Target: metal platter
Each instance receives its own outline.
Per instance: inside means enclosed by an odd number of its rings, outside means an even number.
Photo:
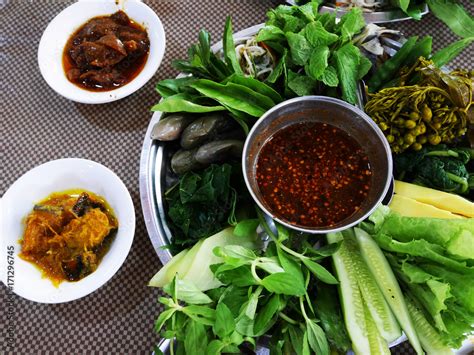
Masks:
[[[400,9],[389,9],[391,10],[368,12],[363,12],[364,19],[368,23],[383,23],[396,22],[408,20],[413,19],[410,17]],[[320,9],[320,13],[336,13],[336,16],[339,17],[343,16],[347,11],[346,9],[328,5],[323,5]],[[424,4],[421,10],[421,16],[426,15],[429,11],[428,5]],[[287,0],[286,2],[292,5],[296,5],[296,0]]]
[[[171,172],[169,165],[170,158],[175,149],[170,142],[161,142],[152,138],[153,129],[162,117],[162,112],[155,112],[151,119],[146,132],[141,153],[139,180],[141,203],[146,227],[154,249],[163,265],[171,261],[172,255],[166,247],[171,241],[171,232],[167,223],[164,201],[164,196],[167,189],[177,182],[176,176]],[[234,41],[238,43],[246,40],[257,33],[265,24],[259,24],[238,32],[234,34]],[[402,44],[395,42],[384,44],[384,48],[391,57]],[[169,354],[170,339],[161,339],[158,348],[165,354]],[[361,81],[358,91],[358,107],[363,109],[364,95],[364,85]],[[257,344],[256,355],[267,355],[270,351],[264,346]],[[384,204],[389,203],[393,194],[393,181],[384,200]],[[210,48],[215,52],[222,51],[222,40]],[[389,345],[391,347],[395,346],[408,339],[404,335]]]
[[[161,118],[161,112],[155,112],[152,117],[146,132],[141,154],[139,180],[141,202],[145,223],[152,244],[159,258],[163,265],[167,263],[173,257],[168,249],[164,249],[169,243],[171,239],[171,233],[167,223],[163,199],[165,192],[176,180],[168,166],[171,149],[168,144],[152,139],[152,132],[155,125]],[[251,36],[255,35],[265,24],[259,24],[238,32],[234,34],[234,42],[246,41]],[[222,42],[219,42],[210,48],[215,52],[222,50]]]

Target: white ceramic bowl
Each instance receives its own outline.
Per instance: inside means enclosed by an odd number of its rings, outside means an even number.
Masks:
[[[44,32],[40,41],[38,52],[38,64],[43,77],[51,88],[61,95],[71,100],[82,103],[93,104],[105,103],[121,99],[135,92],[151,79],[159,67],[165,51],[165,33],[161,21],[153,10],[138,0],[131,0],[121,1],[117,4],[115,0],[95,0],[91,1],[79,1],[66,8],[51,21]],[[69,81],[65,74],[62,63],[63,50],[70,36],[81,26],[93,17],[110,15],[121,9],[135,22],[142,25],[147,31],[150,41],[150,49],[147,61],[141,72],[131,81],[125,85],[113,90],[101,92],[94,92],[82,89]]]
[[[32,301],[43,303],[60,303],[74,300],[89,294],[107,282],[119,269],[127,257],[133,241],[135,229],[135,212],[131,197],[126,187],[116,174],[101,164],[88,160],[71,158],[51,161],[34,168],[23,175],[8,189],[0,202],[0,228],[2,243],[0,253],[0,275],[2,282],[8,287],[13,285],[13,291],[20,296]],[[49,279],[43,278],[40,269],[29,262],[25,261],[18,256],[21,248],[19,241],[24,231],[24,217],[30,213],[35,203],[45,198],[53,192],[62,191],[75,188],[87,190],[104,197],[114,211],[119,223],[118,231],[108,251],[103,258],[96,271],[77,282],[63,282],[56,288]],[[14,251],[9,253],[13,246]]]

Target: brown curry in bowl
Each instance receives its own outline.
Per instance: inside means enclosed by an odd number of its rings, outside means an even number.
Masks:
[[[63,281],[78,281],[95,271],[103,257],[106,253],[118,229],[118,222],[111,208],[103,198],[90,192],[80,191],[54,193],[34,206],[32,212],[26,217],[24,234],[21,243],[20,257],[25,260],[31,262],[40,268],[45,276],[57,285]]]
[[[100,16],[91,19],[77,30],[69,39],[64,49],[63,56],[63,67],[68,80],[84,89],[92,91],[109,91],[120,87],[130,82],[142,71],[148,58],[150,43],[148,35],[144,28],[130,19],[123,11],[119,11],[109,16]]]

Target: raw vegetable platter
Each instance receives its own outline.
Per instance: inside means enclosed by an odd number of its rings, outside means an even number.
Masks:
[[[163,98],[153,109],[155,113],[148,128],[141,159],[140,186],[145,222],[157,254],[165,265],[150,282],[150,286],[161,287],[166,295],[158,300],[166,307],[155,323],[155,330],[170,341],[168,351],[210,353],[253,351],[262,343],[273,353],[344,353],[350,349],[359,354],[387,353],[390,345],[405,333],[417,353],[450,353],[450,348],[459,348],[473,328],[473,240],[474,234],[470,160],[473,155],[466,138],[472,94],[472,82],[468,71],[443,72],[439,69],[473,41],[469,36],[436,53],[431,54],[431,38],[408,38],[400,49],[400,35],[378,31],[364,38],[357,37],[366,28],[361,12],[353,10],[337,24],[333,15],[318,15],[313,3],[298,8],[280,7],[270,12],[266,23],[232,35],[231,19],[226,22],[222,45],[211,47],[207,32],[200,32],[199,43],[190,49],[190,59],[175,62],[175,67],[186,74],[157,84],[157,89]],[[359,84],[362,78],[368,85],[365,109],[385,134],[394,154],[396,170],[395,198],[390,207],[381,207],[357,228],[321,237],[296,233],[272,222],[253,206],[238,180],[238,141],[246,138],[233,133],[237,127],[245,132],[266,109],[288,97],[315,94],[337,96],[353,104],[360,104]],[[235,121],[231,127],[200,141],[198,147],[193,146],[187,128],[198,118],[187,115],[205,116],[223,111]],[[223,158],[196,157],[202,146],[226,140]],[[257,40],[243,46],[268,57],[248,61],[244,54],[237,56],[241,38],[257,34]],[[229,99],[229,86],[237,97],[249,95],[263,99],[251,107]],[[383,53],[364,56],[361,51],[379,50]],[[172,162],[181,150],[188,158]],[[206,214],[207,224],[197,218]],[[213,115],[212,124],[220,120]]]

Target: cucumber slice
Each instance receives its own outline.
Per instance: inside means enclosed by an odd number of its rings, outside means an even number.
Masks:
[[[356,275],[357,271],[352,257],[352,253],[348,248],[344,240],[337,252],[332,255],[334,265],[339,281],[339,289],[346,327],[352,342],[352,348],[355,353],[363,355],[370,354],[370,347],[364,309],[364,303],[361,292],[360,292]],[[329,243],[335,243],[344,239],[342,234],[339,232],[327,234],[327,239]]]
[[[389,264],[382,251],[373,239],[364,231],[358,228],[354,228],[363,258],[382,292],[386,300],[417,354],[424,354],[412,321],[408,312],[406,304],[397,281]]]
[[[402,335],[401,330],[395,317],[363,258],[357,244],[353,230],[351,229],[342,232],[344,238],[344,242],[352,253],[352,259],[356,272],[356,276],[361,294],[373,321],[376,325],[378,329],[378,333],[389,343],[394,341]]]
[[[452,355],[453,351],[441,341],[438,331],[430,324],[421,310],[407,297],[405,299],[409,313],[417,330],[418,335],[423,348],[426,351],[427,355]]]
[[[377,326],[368,309],[365,304],[365,319],[367,328],[369,345],[370,347],[370,354],[373,355],[377,354],[386,355],[390,355],[390,350],[387,342],[381,335],[378,330]]]

